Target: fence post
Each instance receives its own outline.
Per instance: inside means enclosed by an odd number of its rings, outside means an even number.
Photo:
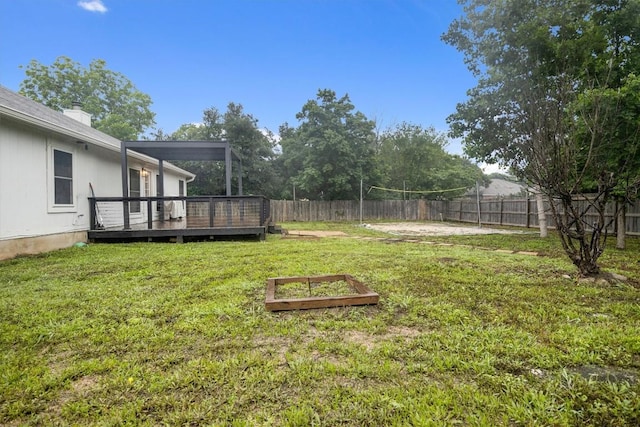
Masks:
[[[360,183],[360,199],[359,214],[360,224],[364,223],[363,222],[363,181],[361,178]]]

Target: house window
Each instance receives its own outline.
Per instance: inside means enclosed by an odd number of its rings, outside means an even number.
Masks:
[[[73,205],[73,156],[71,153],[54,149],[53,154],[54,189],[54,205]]]
[[[184,186],[184,180],[179,180],[179,196],[183,196],[185,195]]]
[[[141,192],[140,171],[133,169],[129,169],[129,197],[141,197]],[[129,204],[131,214],[132,213],[141,213],[140,205],[140,201],[131,201]]]

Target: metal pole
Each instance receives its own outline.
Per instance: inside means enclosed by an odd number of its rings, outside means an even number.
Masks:
[[[477,202],[478,223],[478,224],[480,228],[482,227],[481,218],[480,199],[479,188],[479,184],[477,180],[476,182]]]
[[[231,196],[232,194],[231,186],[232,166],[232,160],[231,155],[232,157],[231,149],[228,141],[225,146],[225,167],[226,189],[226,196]]]
[[[243,167],[242,162],[240,159],[238,162],[238,195],[241,196],[243,195],[243,177],[242,179],[243,173]]]
[[[360,210],[359,214],[360,218],[360,224],[364,223],[363,222],[363,181],[361,178],[360,185]]]

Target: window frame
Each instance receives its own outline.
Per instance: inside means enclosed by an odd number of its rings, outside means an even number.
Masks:
[[[67,146],[55,144],[48,144],[47,157],[47,204],[49,213],[73,213],[77,212],[77,156],[75,151]],[[55,162],[56,152],[67,154],[71,156],[71,177],[56,176],[56,164]],[[56,203],[56,181],[59,179],[68,179],[71,185],[70,194],[70,203]]]

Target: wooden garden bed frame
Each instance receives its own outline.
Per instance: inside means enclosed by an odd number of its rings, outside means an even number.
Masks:
[[[267,283],[265,307],[268,311],[277,311],[307,309],[336,307],[377,304],[379,300],[379,295],[371,290],[366,285],[347,274],[338,274],[334,275],[271,278],[267,279]],[[358,294],[321,297],[310,297],[298,298],[276,299],[275,295],[277,286],[289,283],[300,283],[308,286],[312,283],[327,282],[336,282],[339,281],[346,281]]]

